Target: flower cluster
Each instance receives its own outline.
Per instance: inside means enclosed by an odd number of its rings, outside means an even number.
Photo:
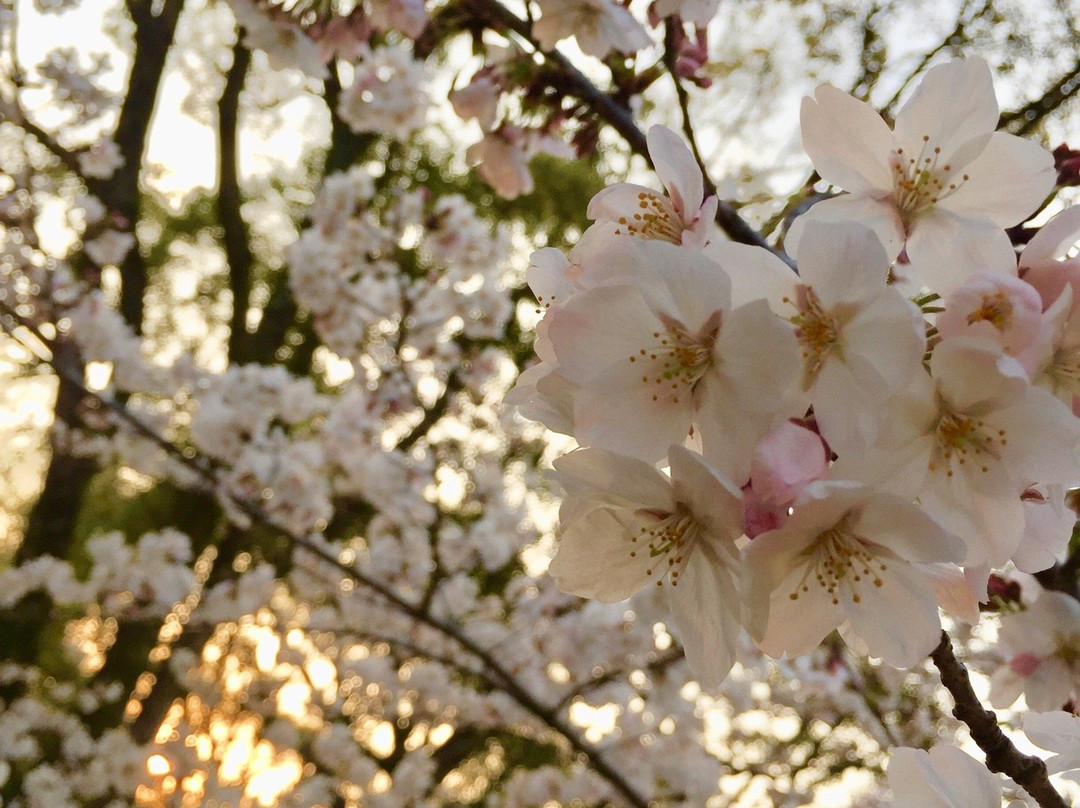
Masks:
[[[934,67],[889,127],[866,105],[826,85],[803,104],[803,141],[821,176],[849,192],[819,203],[794,222],[787,241],[797,272],[767,250],[709,239],[707,220],[715,209],[689,151],[674,134],[656,127],[649,135],[650,151],[668,194],[625,184],[606,189],[589,204],[593,224],[568,256],[548,249],[534,254],[529,282],[544,311],[535,342],[541,362],[524,375],[511,397],[527,415],[573,437],[583,447],[555,461],[555,478],[565,490],[559,548],[549,569],[568,592],[607,601],[622,600],[652,581],[666,593],[675,628],[701,681],[717,683],[728,674],[743,630],[770,656],[806,654],[835,628],[856,648],[897,666],[912,666],[934,649],[940,634],[939,604],[976,617],[990,571],[1010,563],[1034,573],[1063,554],[1075,517],[1063,507],[1065,490],[1080,485],[1080,423],[1073,411],[1077,362],[1073,298],[1078,276],[1066,252],[1080,234],[1074,210],[1065,211],[1034,237],[1018,262],[1004,229],[1032,215],[1053,184],[1053,158],[1035,144],[993,131],[999,112],[986,63],[975,57]]]

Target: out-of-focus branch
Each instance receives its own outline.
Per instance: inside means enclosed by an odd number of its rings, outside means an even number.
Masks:
[[[221,492],[245,516],[279,534],[295,549],[303,550],[379,597],[395,610],[451,639],[478,661],[485,670],[485,675],[521,707],[563,737],[575,755],[579,756],[634,808],[649,808],[651,801],[639,792],[621,772],[609,763],[600,750],[560,715],[560,711],[541,702],[488,650],[469,637],[456,622],[439,618],[410,601],[385,584],[342,560],[334,552],[313,536],[302,536],[281,524],[258,504],[222,488],[217,464],[202,454],[182,450],[143,421],[122,403],[86,388],[80,377],[68,377],[67,372],[55,363],[55,357],[41,355],[53,344],[35,326],[4,301],[0,300],[2,329],[26,347],[40,362],[50,365],[57,374],[112,413],[137,433],[165,452],[177,462],[196,474],[213,490]],[[41,347],[31,345],[8,320],[34,334]]]
[[[228,265],[232,305],[227,353],[230,363],[242,363],[249,360],[248,339],[246,323],[251,291],[253,256],[250,246],[249,229],[241,214],[242,198],[239,182],[238,149],[238,124],[239,100],[251,58],[251,53],[242,43],[242,30],[233,49],[233,62],[226,75],[226,83],[218,104],[218,136],[219,158],[217,214],[223,233],[223,244]]]
[[[1041,124],[1045,117],[1061,107],[1075,95],[1080,86],[1080,57],[1062,75],[1057,78],[1041,96],[1015,111],[1002,114],[999,120],[999,127],[1019,136],[1030,134]]]
[[[930,656],[939,671],[942,683],[954,698],[953,715],[968,727],[973,739],[986,756],[986,766],[990,771],[1005,774],[1021,785],[1042,808],[1070,808],[1049,781],[1045,763],[1037,757],[1022,754],[1005,735],[997,723],[995,712],[983,708],[974,692],[965,667],[955,657],[948,634],[943,631],[940,643]]]

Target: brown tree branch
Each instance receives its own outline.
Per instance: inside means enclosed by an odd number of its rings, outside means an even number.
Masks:
[[[1005,735],[996,721],[996,714],[981,705],[973,689],[965,667],[955,657],[948,634],[943,631],[940,643],[930,656],[939,671],[942,683],[954,698],[953,715],[968,727],[973,739],[986,756],[986,765],[989,771],[1006,774],[1021,786],[1043,808],[1070,808],[1049,781],[1045,763],[1037,757],[1022,754]]]
[[[238,125],[239,99],[251,59],[251,53],[242,43],[242,29],[233,48],[233,61],[226,75],[226,82],[218,104],[218,144],[219,150],[217,214],[223,233],[223,245],[226,255],[232,301],[227,356],[230,363],[243,363],[249,360],[249,338],[246,325],[251,290],[253,258],[248,227],[241,214],[242,196],[239,184],[238,145]]]

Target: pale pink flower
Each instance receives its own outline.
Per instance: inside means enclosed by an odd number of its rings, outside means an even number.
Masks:
[[[1049,347],[1050,333],[1044,321],[1042,300],[1034,287],[1012,275],[989,270],[982,270],[971,276],[957,289],[945,298],[944,309],[936,318],[935,324],[941,337],[967,336],[984,339],[996,344],[1006,353],[1018,359],[1029,374],[1034,374],[1042,356]]]
[[[1042,711],[1054,710],[1080,695],[1080,603],[1064,592],[1045,591],[1021,613],[1002,615],[998,641],[1007,662],[994,672],[990,680],[990,703],[997,709],[1008,708],[1023,693],[1031,710]]]
[[[925,348],[925,328],[920,310],[887,282],[888,261],[872,231],[864,227],[812,222],[801,240],[797,256],[800,274],[789,299],[797,311],[792,318],[803,355],[802,389],[809,394],[821,433],[837,453],[867,447],[876,437],[881,408],[888,398],[903,389],[920,369]]]
[[[949,746],[936,746],[928,751],[914,748],[897,748],[893,750],[887,773],[888,782],[895,798],[887,804],[893,808],[1000,808],[1002,801],[1002,788],[999,779],[983,765],[957,748]]]
[[[989,68],[983,60],[975,57],[943,64],[929,70],[913,96],[898,112],[893,131],[870,106],[826,84],[803,102],[801,118],[804,147],[822,178],[850,193],[815,204],[792,228],[788,249],[795,249],[806,220],[855,221],[872,227],[884,245],[890,261],[904,253],[921,282],[943,295],[955,290],[973,271],[989,267],[1009,271],[1016,265],[1011,243],[1002,228],[1018,223],[1035,210],[1050,191],[1055,181],[1052,156],[1037,144],[995,130],[999,112]]]
[[[571,36],[575,37],[580,48],[586,54],[602,58],[613,50],[626,54],[632,54],[650,45],[652,41],[645,29],[622,4],[613,0],[540,0],[541,18],[533,24],[533,33],[545,51],[553,50],[558,42]]]
[[[807,484],[826,475],[829,462],[828,453],[820,435],[792,421],[784,421],[762,438],[755,448],[750,466],[750,482],[743,488],[746,507],[747,534],[751,539],[762,533],[779,527],[787,520],[789,508]]]
[[[481,141],[470,146],[466,152],[466,159],[470,165],[476,166],[481,177],[500,196],[506,199],[512,199],[532,193],[534,184],[529,168],[524,132],[516,127],[504,126],[497,131],[485,134]]]
[[[729,278],[722,268],[700,254],[660,241],[621,238],[617,262],[628,281],[592,288],[573,296],[565,305],[550,312],[548,332],[563,376],[579,387],[574,404],[575,435],[583,445],[596,445],[654,461],[662,458],[669,444],[685,442],[694,424],[699,428],[706,455],[740,484],[747,478],[753,445],[778,421],[793,415],[793,389],[798,362],[794,334],[761,300],[731,310]]]
[[[76,154],[81,173],[85,176],[97,179],[109,179],[125,163],[125,159],[116,143],[108,138],[96,142],[89,148]]]
[[[594,196],[588,206],[587,215],[594,221],[615,223],[617,233],[703,247],[718,204],[715,196],[704,197],[704,185],[701,170],[684,140],[665,126],[650,127],[647,138],[650,156],[658,176],[668,192],[667,197],[646,187],[630,183],[621,183],[605,188]]]
[[[743,505],[737,488],[696,454],[679,446],[670,446],[670,477],[643,461],[598,449],[583,449],[555,460],[555,478],[568,492],[561,507],[559,548],[548,570],[561,590],[606,602],[622,601],[649,584],[663,587],[677,633],[695,675],[706,685],[717,685],[725,678],[735,659],[735,643],[741,628],[741,562],[735,542],[743,532]]]
[[[1032,285],[1040,293],[1044,310],[1049,308],[1060,296],[1066,285],[1072,287],[1074,301],[1080,291],[1080,257],[1068,255],[1080,240],[1080,205],[1067,208],[1056,215],[1038,230],[1022,251],[1019,260],[1019,270],[1024,281]]]
[[[931,359],[931,377],[917,373],[906,390],[888,401],[883,431],[877,443],[864,452],[839,457],[835,474],[874,483],[905,497],[918,498],[924,508],[969,544],[965,564],[1001,565],[1015,553],[1024,530],[1024,510],[1019,495],[1034,482],[1057,483],[1070,487],[1080,482],[1080,421],[1046,391],[1029,384],[1023,366],[993,345],[968,338],[954,338],[938,344]]]
[[[467,86],[450,92],[449,99],[456,114],[464,120],[475,118],[486,133],[493,130],[498,119],[498,105],[501,89],[497,82],[489,75],[475,75]]]
[[[428,20],[424,0],[371,0],[369,8],[369,16],[373,26],[379,31],[396,30],[400,32],[411,39],[417,39],[423,32]]]
[[[964,552],[961,541],[911,502],[850,481],[819,481],[808,484],[784,526],[754,538],[746,554],[751,633],[759,640],[760,647],[771,656],[802,654],[814,649],[832,629],[858,638],[871,654],[897,666],[911,666],[930,653],[940,638],[940,622],[933,582],[916,564],[958,561]]]

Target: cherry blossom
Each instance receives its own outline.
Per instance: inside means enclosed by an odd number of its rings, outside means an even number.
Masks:
[[[880,408],[890,396],[901,391],[920,368],[925,347],[924,324],[919,310],[894,288],[886,285],[889,262],[872,232],[867,228],[811,223],[802,238],[797,255],[800,275],[788,303],[797,309],[792,318],[803,355],[802,386],[813,402],[815,415],[823,436],[837,452],[867,447],[876,438]]]
[[[811,650],[833,629],[856,636],[873,655],[897,666],[911,666],[926,656],[939,640],[940,622],[931,578],[915,564],[959,561],[963,554],[962,542],[916,506],[895,496],[849,481],[820,481],[807,484],[790,517],[780,528],[756,536],[747,552],[750,628],[763,650],[773,656],[802,654]]]
[[[543,0],[537,4],[541,7],[541,18],[533,25],[533,33],[544,50],[552,50],[558,42],[570,36],[574,36],[583,53],[602,58],[614,50],[630,55],[650,45],[651,40],[643,26],[630,13],[626,7],[613,0]]]
[[[941,64],[927,71],[918,89],[897,114],[893,131],[871,107],[826,84],[803,102],[801,116],[804,147],[822,177],[850,193],[817,204],[795,224],[787,245],[795,251],[806,221],[856,221],[874,228],[891,261],[902,255],[922,282],[942,295],[954,291],[972,272],[988,267],[1007,269],[1015,266],[1011,243],[1001,228],[1018,223],[1035,210],[1054,185],[1053,157],[1035,143],[994,131],[999,116],[990,71],[984,60],[974,57]]]
[[[675,133],[665,127],[657,125],[650,128],[647,138],[650,156],[656,167],[656,172],[668,193],[667,198],[645,187],[630,183],[619,183],[608,187],[596,194],[589,203],[587,215],[595,221],[612,222],[617,225],[616,232],[648,239],[658,239],[677,244],[704,246],[719,202],[714,195],[705,198],[701,170],[685,142]]]
[[[634,454],[648,460],[660,460],[669,444],[684,442],[694,424],[699,425],[707,454],[738,482],[746,480],[752,446],[773,424],[794,413],[791,395],[797,360],[794,335],[761,300],[730,310],[730,281],[722,268],[702,256],[661,241],[620,238],[620,261],[629,283],[601,286],[580,292],[549,315],[548,334],[563,377],[578,386],[574,398],[574,433],[581,443]]]
[[[1061,592],[1044,591],[1023,612],[1002,616],[998,639],[1000,648],[1008,660],[991,675],[990,702],[996,708],[1007,708],[1023,693],[1030,709],[1038,711],[1056,710],[1080,694],[1080,606],[1074,598]]]
[[[735,541],[743,532],[743,504],[737,488],[698,455],[677,445],[669,448],[670,478],[643,461],[595,448],[572,452],[555,462],[555,478],[568,491],[560,512],[560,544],[549,570],[559,587],[569,592],[607,602],[621,601],[650,583],[667,584],[667,597],[675,627],[696,675],[703,683],[715,685],[725,678],[735,659],[735,640],[740,629],[742,604],[740,597],[741,564]]]
[[[1003,564],[1016,550],[1024,529],[1024,512],[1019,495],[1033,482],[1075,485],[1080,478],[1080,421],[1044,390],[1028,385],[1026,373],[1017,361],[981,341],[958,337],[942,342],[934,350],[930,365],[931,376],[916,374],[907,390],[888,401],[887,424],[877,443],[864,453],[839,458],[835,473],[881,485],[902,496],[919,497],[921,505],[969,544],[965,564]]]

